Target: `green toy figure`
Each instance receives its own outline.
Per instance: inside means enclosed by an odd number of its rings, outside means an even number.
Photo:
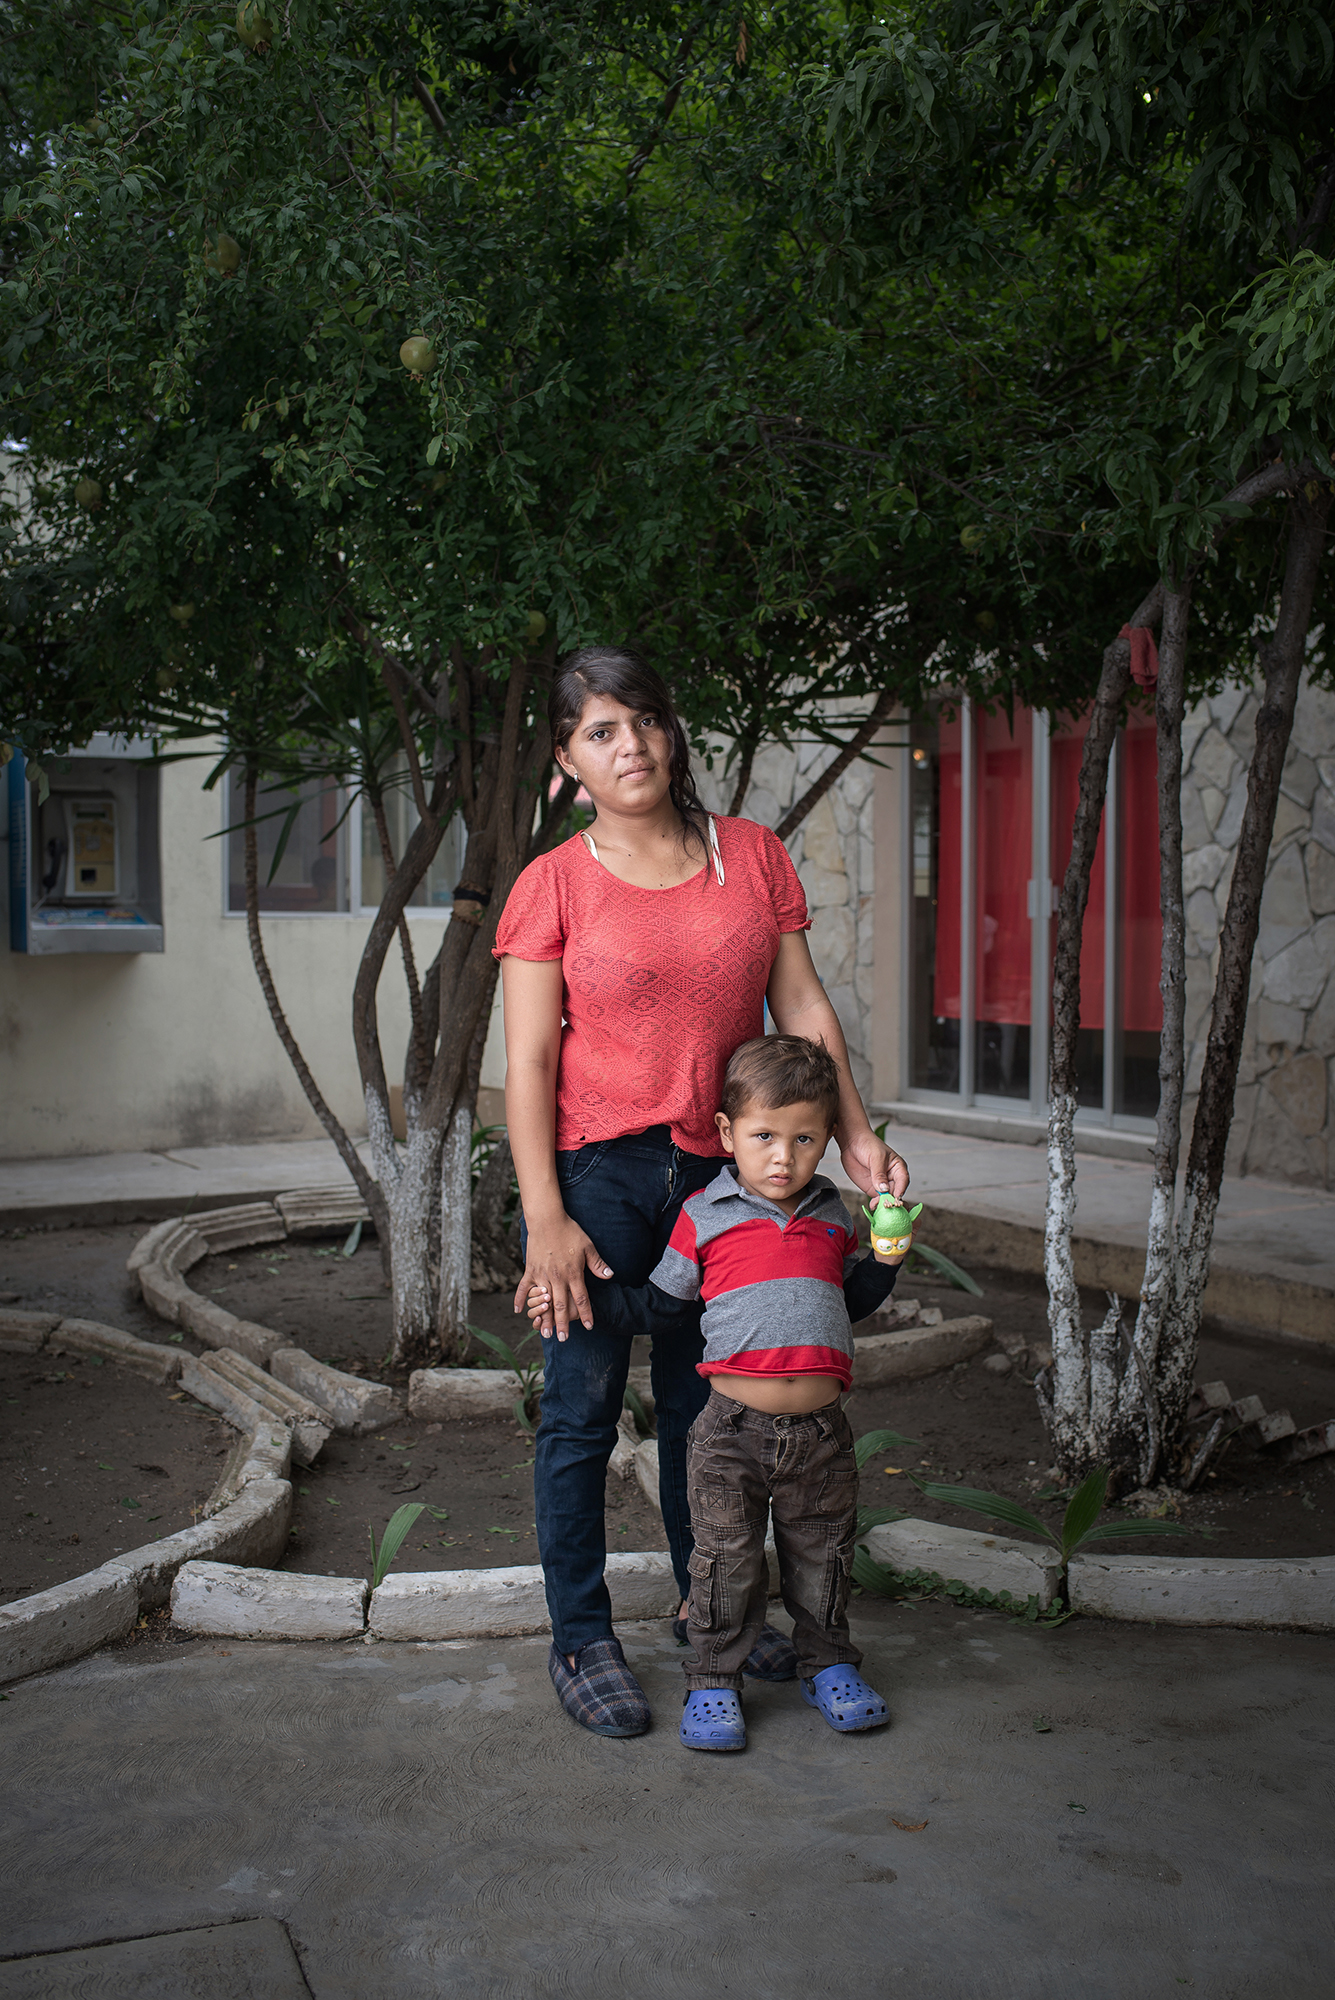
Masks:
[[[877,1260],[884,1262],[897,1260],[906,1254],[911,1244],[913,1226],[922,1209],[922,1202],[908,1210],[890,1193],[881,1193],[872,1209],[863,1204],[863,1211],[870,1221],[872,1250]]]

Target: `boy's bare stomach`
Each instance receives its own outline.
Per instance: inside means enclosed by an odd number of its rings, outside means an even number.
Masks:
[[[767,1414],[782,1415],[808,1414],[835,1401],[842,1391],[842,1384],[832,1375],[799,1374],[791,1376],[715,1373],[708,1377],[710,1387],[720,1394]]]

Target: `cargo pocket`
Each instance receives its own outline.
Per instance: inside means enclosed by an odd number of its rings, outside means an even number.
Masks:
[[[720,1629],[722,1621],[720,1615],[717,1556],[703,1552],[697,1548],[692,1553],[688,1562],[688,1572],[691,1579],[688,1598],[688,1617],[691,1624],[701,1630],[714,1631]]]
[[[850,1588],[853,1547],[832,1543],[827,1554],[821,1606],[821,1623],[826,1630],[844,1620]]]

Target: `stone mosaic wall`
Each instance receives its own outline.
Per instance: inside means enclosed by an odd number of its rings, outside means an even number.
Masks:
[[[1335,1127],[1330,1110],[1335,1073],[1335,695],[1307,684],[1301,689],[1268,866],[1228,1164],[1229,1170],[1325,1188],[1335,1185]],[[1256,695],[1249,689],[1230,689],[1191,710],[1184,731],[1184,885],[1186,889],[1188,1086],[1194,1093],[1203,1061],[1220,928],[1228,894],[1254,744]],[[1186,1105],[1184,1147],[1196,1101],[1193,1094]]]
[[[787,844],[804,887],[812,920],[810,942],[814,963],[845,1030],[855,1082],[867,1099],[871,1091],[871,1022],[874,988],[873,943],[873,765],[858,760],[849,768],[806,818]],[[826,745],[812,742],[788,749],[772,744],[757,755],[742,815],[773,828],[836,753]],[[697,779],[702,796],[711,810],[726,811],[734,781],[722,771],[723,756],[718,754],[713,774],[697,759]]]

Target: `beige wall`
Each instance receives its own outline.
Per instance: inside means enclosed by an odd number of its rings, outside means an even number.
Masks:
[[[7,911],[0,941],[0,1155],[9,1159],[182,1147],[256,1139],[318,1136],[320,1131],[274,1032],[251,963],[243,918],[223,915],[223,842],[210,838],[220,826],[221,794],[200,789],[207,761],[164,766],[162,774],[162,861],[165,950],[159,954],[25,956],[7,950]],[[279,995],[307,1060],[333,1109],[353,1133],[365,1130],[350,1024],[352,984],[370,920],[363,916],[265,917],[264,936]],[[397,954],[387,964],[381,988],[381,1029],[391,1081],[400,1078],[408,1022]],[[413,920],[421,965],[433,956],[443,920],[426,915]],[[483,1082],[494,1085],[504,1080],[493,1035]]]

